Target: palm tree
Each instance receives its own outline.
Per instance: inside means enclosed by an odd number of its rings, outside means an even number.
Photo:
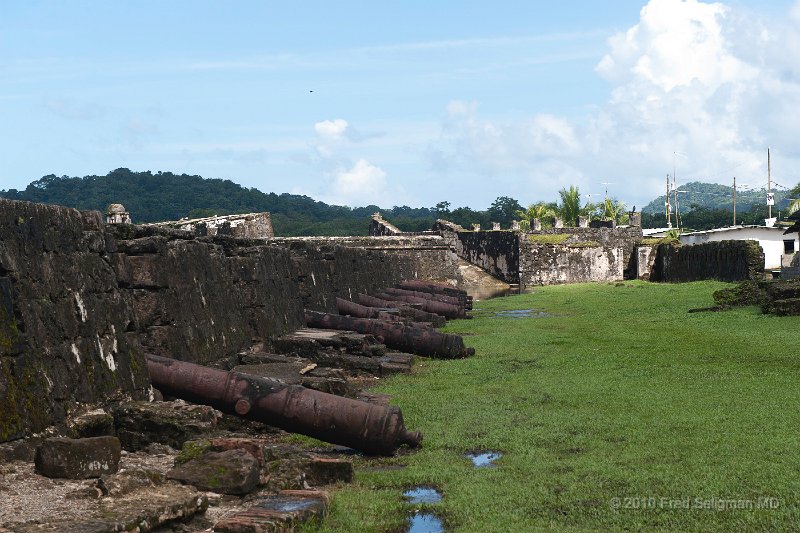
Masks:
[[[788,207],[788,211],[787,216],[792,214],[799,210],[800,210],[800,199],[792,199]]]
[[[617,222],[622,222],[626,216],[626,206],[624,202],[610,198],[605,198],[604,202],[600,206],[602,220],[609,220]]]
[[[533,220],[538,219],[542,221],[543,226],[548,226],[552,224],[548,220],[556,216],[556,211],[553,205],[543,202],[538,202],[534,204],[530,204],[526,210],[519,210],[515,212],[516,216],[520,218],[520,226],[523,231],[528,231],[530,228]]]
[[[561,202],[557,210],[558,214],[562,219],[565,225],[570,226],[576,226],[578,221],[578,216],[586,215],[595,207],[591,204],[587,204],[582,207],[580,193],[578,187],[570,185],[569,189],[563,188],[559,191]]]

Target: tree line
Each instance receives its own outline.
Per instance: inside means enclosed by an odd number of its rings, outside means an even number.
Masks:
[[[524,207],[516,199],[506,196],[497,197],[484,211],[465,207],[451,208],[451,202],[442,201],[431,207],[394,206],[386,209],[373,205],[355,208],[327,204],[302,195],[264,193],[257,189],[244,187],[229,180],[205,179],[200,176],[165,172],[134,172],[124,167],[100,176],[75,177],[48,175],[31,183],[23,190],[0,190],[0,197],[68,206],[84,210],[104,210],[110,203],[123,203],[135,222],[140,223],[266,211],[271,213],[276,236],[328,236],[365,235],[368,230],[370,215],[378,211],[388,220],[405,231],[423,231],[431,228],[436,219],[445,219],[470,229],[474,223],[490,229],[492,222],[498,222],[507,229],[514,220],[520,221],[524,230],[537,217],[546,228],[556,216],[561,218],[567,226],[576,226],[578,215],[624,223],[628,220],[625,203],[609,197],[598,203],[583,202],[578,187],[562,188],[557,202],[537,202]],[[682,226],[695,229],[708,229],[732,224],[732,214],[725,210],[695,206],[692,210],[682,214]],[[767,206],[759,206],[737,215],[739,224],[763,223]],[[663,214],[643,214],[643,227],[664,227],[665,222]],[[789,193],[792,198],[800,197],[800,186]]]

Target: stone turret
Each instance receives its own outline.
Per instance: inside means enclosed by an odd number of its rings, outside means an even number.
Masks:
[[[125,209],[124,205],[115,203],[108,206],[106,210],[106,224],[131,224],[132,222],[130,214]]]

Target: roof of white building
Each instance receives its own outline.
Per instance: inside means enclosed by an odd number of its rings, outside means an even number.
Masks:
[[[784,228],[778,227],[771,227],[760,225],[738,225],[736,226],[732,226],[707,230],[688,232],[682,234],[682,236],[695,235],[709,234],[744,230],[747,229],[755,229],[776,232],[782,233]]]

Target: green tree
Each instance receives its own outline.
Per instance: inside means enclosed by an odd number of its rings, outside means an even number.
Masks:
[[[522,207],[516,199],[504,196],[496,198],[489,208],[487,212],[490,221],[497,222],[507,226],[515,219],[516,213],[522,209]]]
[[[551,221],[556,215],[556,207],[553,203],[538,202],[530,205],[526,210],[517,210],[516,215],[520,220],[520,226],[523,231],[528,231],[531,227],[533,220],[539,219],[544,227],[548,227],[552,225]]]
[[[433,210],[439,215],[445,215],[451,212],[449,210],[451,203],[447,201],[440,201],[434,206]]]
[[[581,200],[579,188],[575,186],[570,186],[569,189],[563,187],[559,192],[560,202],[557,208],[558,215],[563,221],[566,226],[576,226],[578,217],[590,211],[581,206]],[[586,207],[590,207],[588,203]]]
[[[616,199],[609,198],[605,198],[603,202],[598,206],[598,210],[602,219],[608,221],[612,221],[620,223],[626,223],[628,217],[625,203]]]

